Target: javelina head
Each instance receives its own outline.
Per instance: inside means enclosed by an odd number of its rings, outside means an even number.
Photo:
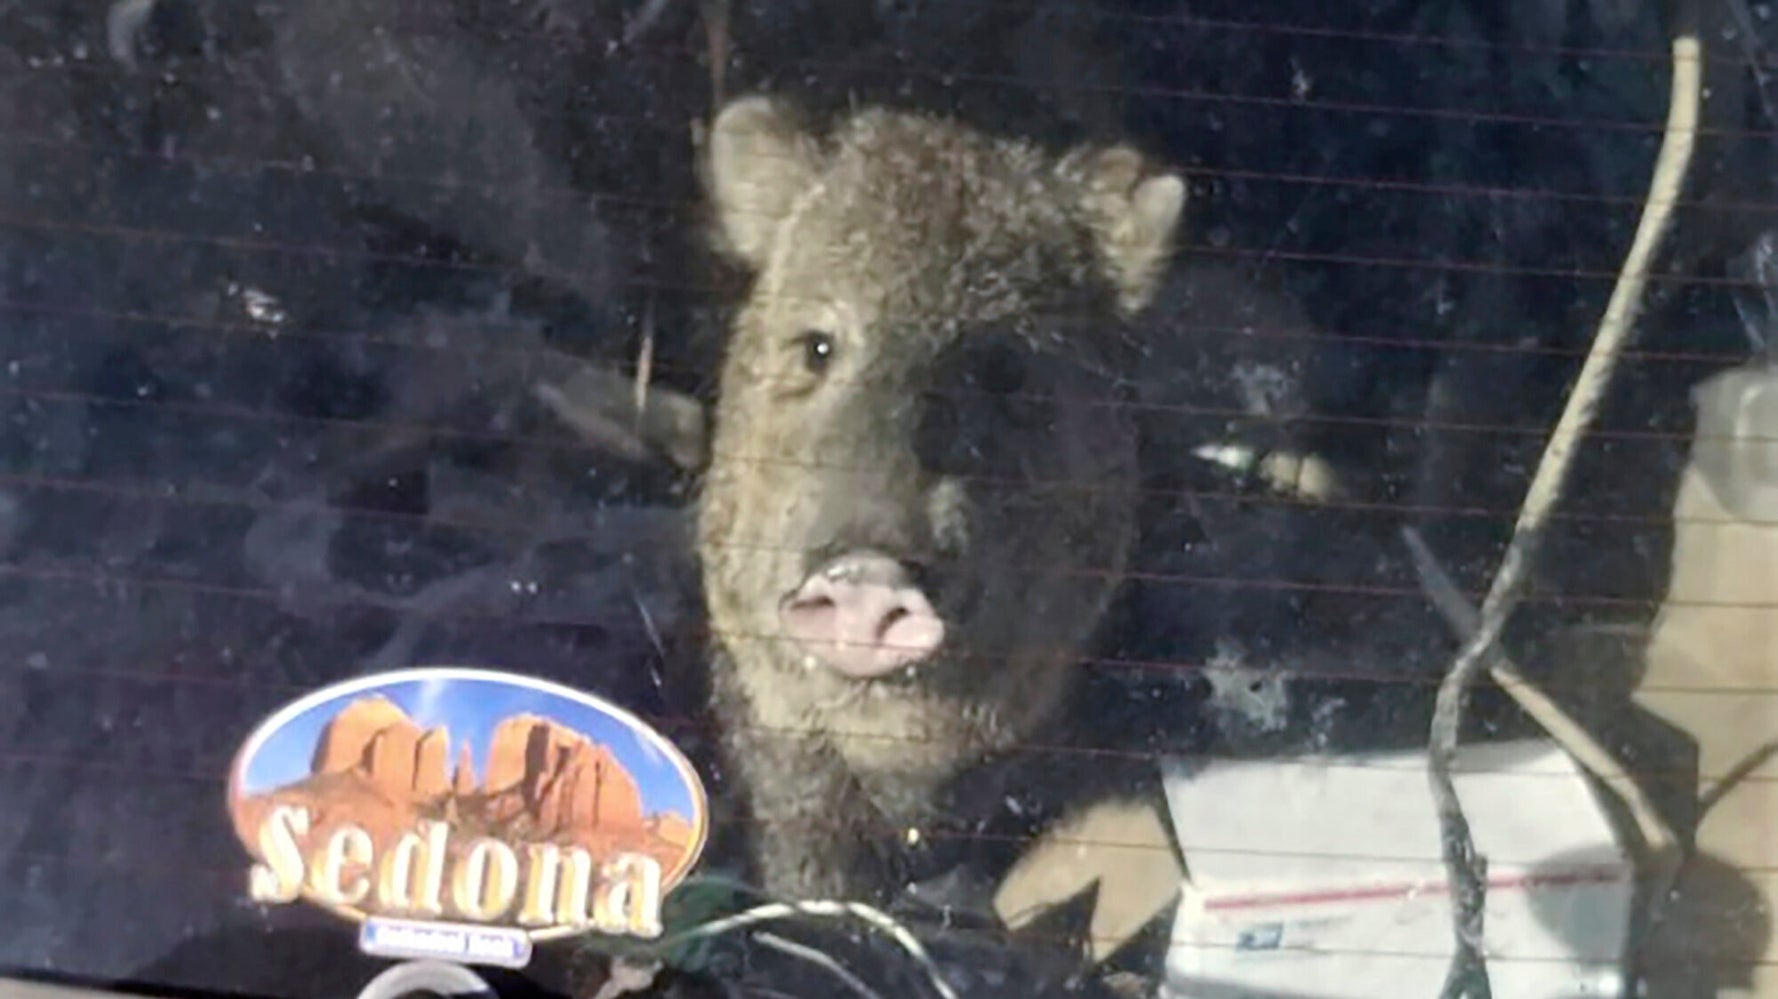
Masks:
[[[1051,710],[1119,580],[1133,532],[1135,440],[1128,412],[1117,404],[1127,320],[1150,300],[1184,203],[1185,186],[1126,147],[1087,148],[1059,156],[929,117],[879,110],[860,112],[823,137],[803,129],[779,103],[751,97],[728,105],[711,128],[706,169],[718,239],[753,272],[753,285],[730,333],[700,514],[700,549],[712,626],[759,724],[821,731],[859,771],[947,771],[972,753],[1017,739]]]

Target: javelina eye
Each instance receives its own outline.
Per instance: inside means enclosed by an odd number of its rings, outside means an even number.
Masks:
[[[823,374],[831,362],[836,347],[834,337],[828,333],[816,330],[806,331],[798,337],[804,366],[811,374]]]

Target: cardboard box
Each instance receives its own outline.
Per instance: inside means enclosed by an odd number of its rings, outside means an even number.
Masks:
[[[1240,762],[1178,763],[1168,766],[1167,797],[1187,872],[1167,961],[1169,999],[1434,997],[1440,993],[1454,947],[1450,905],[1424,754]],[[1464,748],[1454,780],[1477,844],[1491,866],[1484,937],[1493,995],[1516,999],[1560,999],[1620,995],[1634,887],[1632,863],[1576,764],[1553,743],[1523,742]]]
[[[1653,624],[1637,703],[1695,738],[1701,782],[1694,846],[1649,942],[1650,994],[1745,999],[1778,998],[1778,834],[1778,628],[1778,370],[1760,361],[1711,376],[1693,390],[1697,411],[1696,437],[1674,501],[1674,533],[1667,592]]]

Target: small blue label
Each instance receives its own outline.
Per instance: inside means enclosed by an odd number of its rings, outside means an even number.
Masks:
[[[440,959],[462,963],[521,968],[530,962],[533,943],[523,931],[506,928],[477,926],[451,923],[396,920],[372,917],[361,924],[359,944],[364,953],[374,956],[402,959]]]

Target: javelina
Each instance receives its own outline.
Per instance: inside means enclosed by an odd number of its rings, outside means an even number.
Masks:
[[[933,117],[878,108],[862,111],[817,134],[777,100],[754,96],[728,104],[711,126],[705,168],[717,241],[754,274],[729,336],[699,512],[699,556],[714,642],[712,688],[729,758],[752,813],[755,872],[766,891],[789,897],[880,897],[898,878],[885,832],[905,831],[931,816],[935,789],[991,752],[1013,746],[1059,712],[1075,665],[1118,584],[1135,531],[1136,443],[1128,410],[1115,404],[1130,320],[1152,297],[1185,202],[1185,185],[1125,145],[1052,152]]]

